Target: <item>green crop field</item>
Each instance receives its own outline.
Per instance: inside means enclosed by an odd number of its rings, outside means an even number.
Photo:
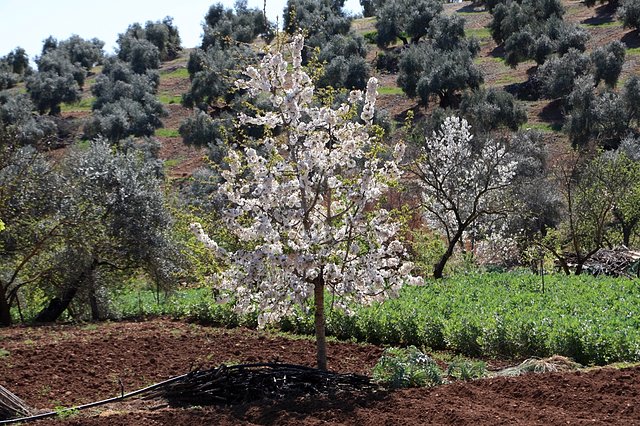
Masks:
[[[354,306],[350,315],[331,308],[331,296],[327,301],[329,334],[340,339],[389,345],[413,345],[432,350],[450,350],[470,356],[516,358],[557,354],[568,356],[585,365],[640,361],[640,283],[636,280],[582,276],[549,275],[545,277],[544,292],[540,277],[527,273],[488,273],[461,275],[441,281],[429,281],[422,287],[405,287],[398,298],[371,307]],[[125,319],[164,315],[218,325],[257,327],[256,315],[241,316],[235,313],[230,304],[215,304],[209,289],[179,290],[170,296],[160,295],[160,303],[151,290],[125,291],[114,294],[114,310]],[[277,327],[282,330],[302,334],[313,334],[313,315],[298,312],[285,318]]]

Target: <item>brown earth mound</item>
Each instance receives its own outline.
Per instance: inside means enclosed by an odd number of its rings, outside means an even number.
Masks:
[[[623,370],[608,368],[586,372],[535,374],[461,382],[428,389],[414,389],[346,397],[328,395],[276,401],[262,400],[233,407],[172,408],[157,401],[130,400],[90,409],[66,419],[39,421],[37,425],[187,425],[214,424],[314,425],[318,424],[401,425],[433,424],[456,425],[538,424],[543,425],[574,424],[599,424],[640,425],[640,366]],[[0,330],[0,382],[34,408],[50,410],[55,407],[76,405],[114,396],[199,368],[210,368],[225,363],[285,362],[312,366],[314,361],[314,342],[307,339],[293,339],[244,329],[226,330],[164,320],[140,322],[109,323],[83,326],[17,327]],[[329,368],[338,372],[368,374],[383,351],[381,347],[332,342],[329,347]]]

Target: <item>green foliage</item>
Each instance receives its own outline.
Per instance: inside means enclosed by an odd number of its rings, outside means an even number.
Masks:
[[[204,31],[201,49],[207,50],[211,47],[222,49],[226,49],[236,42],[245,43],[252,43],[257,37],[261,36],[268,42],[274,37],[274,25],[270,22],[266,20],[262,10],[255,8],[247,8],[247,0],[235,1],[234,9],[225,9],[222,3],[218,3],[211,5],[204,18],[203,31]]]
[[[374,367],[372,374],[374,381],[384,384],[392,388],[423,387],[434,386],[442,384],[442,372],[434,361],[414,346],[404,348],[387,348],[378,362]]]
[[[465,92],[460,105],[460,112],[467,120],[475,132],[487,132],[502,127],[515,131],[526,122],[527,118],[526,112],[523,106],[519,104],[511,94],[503,90],[491,88],[487,90],[483,89]]]
[[[640,361],[640,335],[635,314],[640,308],[640,290],[633,280],[584,276],[545,275],[545,292],[541,291],[540,277],[522,272],[511,273],[461,274],[447,280],[429,281],[424,287],[405,287],[398,298],[371,307],[353,306],[351,315],[331,308],[331,296],[326,297],[327,333],[340,339],[391,345],[410,345],[438,350],[449,350],[468,356],[520,358],[558,354],[571,357],[580,363],[602,365],[620,361]],[[113,298],[115,311],[128,318],[163,315],[232,327],[240,324],[253,327],[258,324],[255,316],[241,316],[233,312],[233,300],[225,304],[216,303],[207,289],[188,289],[162,296],[158,304],[154,291],[123,288]],[[309,311],[295,310],[279,323],[282,331],[313,335],[313,316]]]
[[[573,49],[566,54],[560,57],[554,57],[546,61],[538,70],[537,75],[542,85],[542,91],[545,97],[552,99],[566,97],[571,93],[575,86],[576,79],[582,76],[588,75],[590,71],[590,60],[589,56]]]
[[[409,40],[415,44],[423,37],[427,35],[431,23],[443,10],[443,6],[441,2],[434,0],[402,0],[398,1],[386,1],[376,12],[378,18],[376,22],[377,37],[376,42],[381,47],[387,47],[395,42],[398,38],[402,40],[404,44],[408,44]]]
[[[594,77],[596,86],[602,79],[609,88],[614,88],[621,72],[625,57],[625,48],[624,44],[618,41],[614,41],[606,45],[598,48],[591,53],[591,57],[594,67]]]
[[[469,88],[478,88],[483,81],[482,73],[473,62],[473,52],[466,48],[460,48],[444,51],[427,44],[418,44],[410,47],[402,53],[399,66],[398,84],[409,97],[419,97],[421,103],[427,105],[431,95],[438,95],[440,102],[440,106],[445,107],[454,103],[454,96],[456,92]]]
[[[117,52],[120,59],[131,63],[137,62],[134,68],[143,66],[144,63],[147,68],[158,68],[153,65],[159,61],[168,61],[176,58],[182,49],[181,45],[181,41],[177,27],[173,23],[173,18],[169,17],[165,17],[162,21],[147,21],[144,27],[138,23],[134,23],[127,28],[126,32],[118,35],[117,43],[119,47]]]
[[[158,74],[154,72],[137,73],[125,63],[114,58],[106,62],[102,73],[97,77],[92,89],[95,99],[93,106],[94,112],[93,116],[85,126],[85,138],[94,138],[100,135],[114,142],[122,140],[129,136],[152,136],[156,129],[162,126],[160,118],[167,114],[162,105],[155,95],[158,82]]]
[[[374,44],[376,43],[377,35],[377,31],[370,31],[363,34],[364,39],[368,42],[366,43]]]
[[[474,361],[457,355],[449,364],[446,373],[450,377],[454,379],[467,381],[484,377],[488,374],[485,361]]]
[[[622,0],[620,6],[618,10],[618,15],[622,21],[625,28],[640,28],[640,1],[636,0]]]

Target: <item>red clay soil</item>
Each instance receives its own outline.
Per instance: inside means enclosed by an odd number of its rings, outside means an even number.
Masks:
[[[36,425],[195,425],[205,424],[234,425],[307,425],[330,424],[387,425],[404,424],[478,425],[519,424],[528,425],[589,424],[640,425],[640,366],[623,370],[608,368],[586,372],[534,374],[513,378],[495,378],[449,384],[435,388],[402,390],[355,397],[330,395],[282,401],[265,400],[234,407],[171,408],[157,401],[130,400],[84,411],[67,419],[38,421]],[[45,410],[84,403],[119,395],[121,380],[125,393],[183,373],[195,367],[212,368],[224,363],[281,362],[314,365],[314,342],[307,339],[293,339],[244,329],[227,330],[165,320],[155,320],[141,323],[124,322],[81,326],[13,327],[0,330],[0,383],[25,400],[30,406]],[[383,349],[370,345],[329,343],[329,368],[336,371],[369,374]]]

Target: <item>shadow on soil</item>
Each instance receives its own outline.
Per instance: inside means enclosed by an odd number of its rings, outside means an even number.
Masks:
[[[627,48],[636,48],[640,47],[640,36],[639,31],[631,31],[627,33],[621,38],[621,41],[625,44]]]
[[[237,406],[231,409],[233,416],[240,420],[262,425],[274,425],[283,423],[284,418],[291,420],[297,419],[301,421],[312,417],[318,413],[331,413],[330,417],[336,419],[353,419],[353,413],[356,409],[369,407],[380,401],[387,400],[391,392],[387,391],[356,393],[343,393],[339,395],[307,396],[302,398],[278,400],[262,400]]]
[[[584,19],[581,23],[589,25],[600,25],[612,22],[616,20],[616,13],[617,5],[612,6],[612,5],[608,3],[599,6],[594,9],[595,15],[590,18]]]

